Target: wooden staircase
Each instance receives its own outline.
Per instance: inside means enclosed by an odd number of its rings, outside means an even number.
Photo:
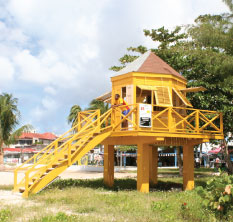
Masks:
[[[54,180],[64,171],[75,162],[80,160],[85,154],[91,150],[109,136],[112,132],[112,128],[108,126],[106,128],[106,122],[109,122],[109,118],[111,118],[111,110],[100,116],[100,110],[96,110],[87,112],[86,117],[71,129],[31,158],[24,163],[20,166],[14,171],[14,192],[18,192],[22,194],[23,197],[27,197],[31,194],[35,194],[41,190]],[[25,174],[24,178],[19,182],[17,180],[17,173],[23,171]]]

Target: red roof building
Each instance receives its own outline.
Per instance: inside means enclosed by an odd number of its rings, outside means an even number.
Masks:
[[[24,133],[18,138],[21,139],[31,139],[35,138],[43,140],[52,140],[52,141],[58,138],[57,137],[57,136],[52,133],[47,132],[45,133]]]

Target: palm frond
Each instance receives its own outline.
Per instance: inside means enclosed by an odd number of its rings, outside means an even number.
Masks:
[[[24,125],[18,129],[11,133],[11,134],[8,140],[4,142],[7,145],[11,144],[16,142],[18,138],[22,135],[23,132],[27,132],[32,130],[33,129],[32,125],[28,124],[26,125]]]

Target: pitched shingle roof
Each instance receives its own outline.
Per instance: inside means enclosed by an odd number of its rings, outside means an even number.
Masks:
[[[183,79],[185,79],[185,78],[159,57],[152,52],[150,51],[148,51],[142,55],[124,68],[116,73],[114,76],[119,76],[117,75],[125,74],[131,72],[142,72],[147,73],[166,74],[170,74],[174,75]]]

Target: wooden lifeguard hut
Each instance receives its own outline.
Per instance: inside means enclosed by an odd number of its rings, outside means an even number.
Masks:
[[[104,144],[104,182],[111,187],[114,183],[114,145],[137,145],[137,189],[142,192],[149,192],[149,185],[157,183],[158,150],[158,146],[183,146],[183,186],[184,190],[190,190],[194,188],[194,146],[212,139],[223,139],[223,127],[222,114],[218,112],[205,110],[194,109],[186,97],[186,93],[195,92],[204,90],[204,87],[186,88],[187,80],[170,66],[152,52],[148,51],[111,78],[112,84],[112,91],[104,94],[96,99],[114,104],[115,94],[118,94],[127,101],[130,111],[127,115],[122,115],[122,106],[111,108],[104,114],[100,115],[100,110],[91,110],[80,112],[77,119],[77,124],[71,129],[20,166],[15,170],[14,187],[14,191],[22,193],[24,197],[39,191],[52,181],[69,166],[78,161],[98,144]],[[17,178],[18,172],[22,170],[25,172],[25,177],[19,182]],[[127,127],[121,127],[124,121],[128,122]],[[27,163],[34,163],[28,166]]]
[[[130,104],[130,113],[126,116],[122,116],[120,108],[114,110],[112,125],[116,124],[115,130],[104,142],[105,151],[104,178],[105,183],[112,187],[114,179],[114,162],[113,158],[114,150],[114,145],[130,145],[134,144],[138,146],[137,155],[137,190],[144,192],[149,192],[149,184],[153,185],[157,183],[158,151],[158,146],[183,146],[183,186],[184,190],[190,190],[194,188],[194,145],[209,141],[209,139],[223,139],[223,130],[221,113],[210,111],[194,109],[192,105],[186,97],[186,93],[192,92],[205,91],[204,87],[186,88],[187,80],[180,74],[151,51],[148,51],[133,62],[118,72],[111,78],[112,84],[112,92],[107,93],[97,99],[114,104],[115,94],[119,94],[123,98]],[[128,122],[128,129],[122,129],[119,122],[125,118]]]

